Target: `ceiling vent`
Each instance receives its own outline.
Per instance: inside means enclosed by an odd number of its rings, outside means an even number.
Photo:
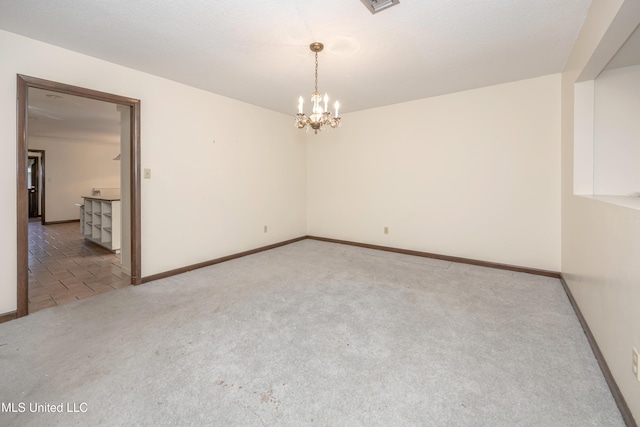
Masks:
[[[399,3],[399,0],[361,0],[365,5],[371,12],[373,14],[379,12]]]

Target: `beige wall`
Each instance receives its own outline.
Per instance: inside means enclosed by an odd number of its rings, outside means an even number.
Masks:
[[[529,267],[560,271],[560,74],[462,92],[344,115],[343,126],[338,130],[311,136],[308,148],[308,232],[313,235],[436,253]],[[384,227],[389,227],[389,235],[382,234]]]
[[[82,195],[91,195],[93,187],[120,188],[120,162],[111,160],[120,152],[120,144],[104,143],[88,141],[70,141],[47,138],[29,138],[29,149],[38,149],[45,150],[45,171],[46,177],[45,190],[45,221],[49,222],[79,219],[79,209],[75,204],[83,202]]]
[[[293,129],[290,117],[167,80],[6,32],[0,31],[0,98],[0,198],[8,202],[0,204],[0,291],[0,314],[16,310],[16,183],[15,170],[16,148],[16,74],[23,74],[134,98],[141,99],[141,167],[151,169],[151,179],[142,181],[142,272],[145,276],[305,235],[306,231],[306,147],[304,134]],[[269,225],[269,233],[263,233],[263,225]]]
[[[590,12],[562,78],[562,272],[589,326],[595,337],[609,367],[635,418],[640,421],[640,383],[634,377],[631,370],[632,347],[640,348],[640,319],[638,307],[640,296],[640,210],[610,204],[573,194],[574,111],[582,109],[574,106],[574,83],[581,77],[594,78],[596,73],[604,66],[640,20],[640,3],[636,0],[594,0]]]

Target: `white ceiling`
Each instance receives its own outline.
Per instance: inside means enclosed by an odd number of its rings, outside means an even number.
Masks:
[[[298,95],[308,98],[313,90],[314,58],[307,45],[315,41],[324,42],[325,50],[320,53],[319,89],[340,100],[344,113],[452,92],[561,72],[591,4],[591,0],[401,0],[399,4],[372,16],[360,0],[274,0],[196,0],[168,1],[146,0],[1,0],[0,5],[0,28],[9,31],[280,112],[295,114]]]
[[[87,98],[64,94],[29,87],[28,96],[28,106],[29,110],[27,126],[29,137],[40,137],[81,142],[94,142],[120,144],[120,113],[117,109],[117,105],[112,103],[94,100]]]

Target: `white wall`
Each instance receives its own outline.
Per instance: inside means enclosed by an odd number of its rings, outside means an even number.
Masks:
[[[640,193],[640,168],[638,164],[640,157],[640,65],[603,71],[595,80],[594,147],[594,194],[615,195],[627,196],[634,193]]]
[[[624,40],[625,36],[614,45],[616,37],[605,35],[614,20],[618,23],[631,19],[636,21],[628,23],[629,34],[640,20],[640,3],[635,0],[594,0],[587,19],[562,77],[562,272],[589,326],[595,337],[608,365],[636,420],[640,420],[640,383],[634,377],[631,370],[632,347],[640,348],[640,319],[638,308],[640,296],[640,211],[573,195],[574,111],[581,109],[574,106],[574,84],[582,74],[593,74],[593,61],[599,62],[602,68]]]
[[[142,181],[142,277],[180,267],[305,235],[306,231],[306,145],[304,135],[294,129],[289,116],[267,110],[6,32],[0,31],[0,138],[0,198],[8,202],[0,205],[0,301],[0,314],[16,310],[16,183],[15,170],[16,148],[16,74],[23,74],[134,98],[141,99],[141,166],[152,170],[151,179]],[[263,233],[263,225],[269,225],[269,233]]]
[[[83,202],[82,195],[90,195],[93,187],[120,188],[120,162],[112,160],[120,151],[120,144],[94,142],[90,141],[71,141],[56,139],[36,137],[31,137],[28,141],[29,149],[36,149],[45,150],[45,222],[52,222],[79,219],[79,208],[74,204]]]
[[[308,233],[313,235],[556,271],[560,269],[560,74],[462,92],[343,115],[343,126],[338,130],[311,136],[308,148]],[[389,235],[382,234],[385,226],[389,227]]]

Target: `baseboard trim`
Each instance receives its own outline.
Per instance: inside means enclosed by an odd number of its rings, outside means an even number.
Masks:
[[[561,275],[560,280],[567,296],[581,325],[600,368],[607,384],[620,412],[624,422],[627,427],[637,427],[637,424],[621,392],[595,339],[570,289],[563,276]]]
[[[228,261],[250,255],[276,248],[300,241],[305,239],[307,237],[305,236],[300,237],[281,242],[234,254],[199,263],[160,273],[145,277],[142,278],[142,283],[146,283],[152,281],[169,277],[197,269],[209,266]]]
[[[392,247],[382,246],[342,240],[313,236],[307,236],[308,239],[360,247],[415,256],[437,259],[452,262],[461,263],[485,267],[513,271],[560,279],[561,277],[559,272],[524,267],[465,258],[437,254],[412,250],[401,249]]]
[[[74,220],[70,220],[52,221],[44,222],[43,225],[49,225],[62,224],[69,223],[80,222],[79,218]]]
[[[347,245],[403,254],[460,263],[505,270],[525,273],[560,279],[562,275],[558,272],[490,262],[466,258],[443,255],[425,252],[362,243],[343,240],[308,235],[250,250],[203,262],[167,271],[142,278],[141,282],[146,283],[151,281],[165,278],[197,269],[261,252],[307,239]]]
[[[13,320],[17,318],[17,311],[12,311],[14,312],[10,312],[0,315],[0,323],[3,323],[8,321]]]

